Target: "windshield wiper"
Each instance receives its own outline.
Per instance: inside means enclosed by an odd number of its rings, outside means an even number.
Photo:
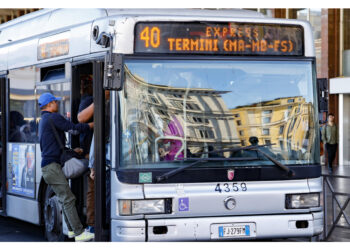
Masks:
[[[252,157],[237,157],[233,158],[188,158],[184,158],[187,160],[193,160],[195,159],[196,161],[192,163],[168,172],[160,176],[157,176],[156,178],[156,182],[160,182],[169,178],[187,169],[196,165],[210,161],[253,161],[258,160],[258,158]]]
[[[291,177],[295,175],[294,171],[292,170],[288,167],[284,165],[275,159],[258,148],[254,149],[252,149],[257,151],[263,155],[269,160],[275,164],[275,165],[279,167],[283,170],[287,172],[288,177]]]
[[[287,172],[288,177],[290,177],[294,176],[294,171],[290,170],[289,168],[278,161],[266,153],[261,150],[259,148],[268,147],[276,144],[266,144],[262,145],[252,145],[244,147],[238,147],[225,149],[221,150],[217,150],[206,152],[204,153],[209,154],[225,152],[234,152],[244,150],[253,151],[257,151],[267,158],[269,160],[279,167],[283,170]],[[199,153],[194,154],[195,155]]]
[[[264,145],[254,145],[243,147],[239,147],[229,148],[221,150],[215,150],[206,152],[202,152],[193,154],[193,155],[206,154],[220,153],[225,152],[235,152],[243,150],[249,150],[247,151],[253,150],[257,151],[283,170],[287,172],[288,177],[290,177],[294,176],[294,171],[290,170],[289,168],[278,161],[269,155],[264,152],[260,150],[260,148],[270,146],[275,144],[266,144]],[[248,157],[244,158],[240,157],[236,157],[234,158],[201,158],[194,162],[188,165],[170,171],[160,176],[156,177],[156,182],[160,182],[169,178],[185,170],[186,169],[205,162],[212,161],[241,161],[254,160],[258,160],[258,158]],[[185,158],[188,159],[197,159],[195,158]]]

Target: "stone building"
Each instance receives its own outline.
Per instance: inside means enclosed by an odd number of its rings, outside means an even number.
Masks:
[[[4,9],[0,9],[0,24],[4,23],[11,20],[26,14],[39,10],[38,8],[30,8],[32,9],[24,8],[16,8],[10,9],[12,8],[8,8]]]

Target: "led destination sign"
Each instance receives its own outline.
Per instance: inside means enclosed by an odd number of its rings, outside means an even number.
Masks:
[[[299,56],[303,56],[303,27],[296,25],[260,24],[244,23],[160,23],[149,23],[144,22],[136,24],[135,31],[135,52],[144,53],[182,53],[205,54],[253,55],[276,55]]]

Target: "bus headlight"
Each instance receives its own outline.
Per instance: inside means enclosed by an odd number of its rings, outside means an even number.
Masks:
[[[149,200],[119,200],[119,211],[120,215],[128,215],[149,214],[158,214],[171,213],[171,199],[151,199]]]
[[[289,209],[308,208],[315,207],[319,207],[320,205],[320,193],[305,193],[301,194],[287,194],[286,197],[286,208]]]

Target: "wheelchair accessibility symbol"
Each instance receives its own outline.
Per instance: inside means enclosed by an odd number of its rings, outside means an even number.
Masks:
[[[181,212],[182,211],[189,211],[189,198],[179,198],[178,210]]]

